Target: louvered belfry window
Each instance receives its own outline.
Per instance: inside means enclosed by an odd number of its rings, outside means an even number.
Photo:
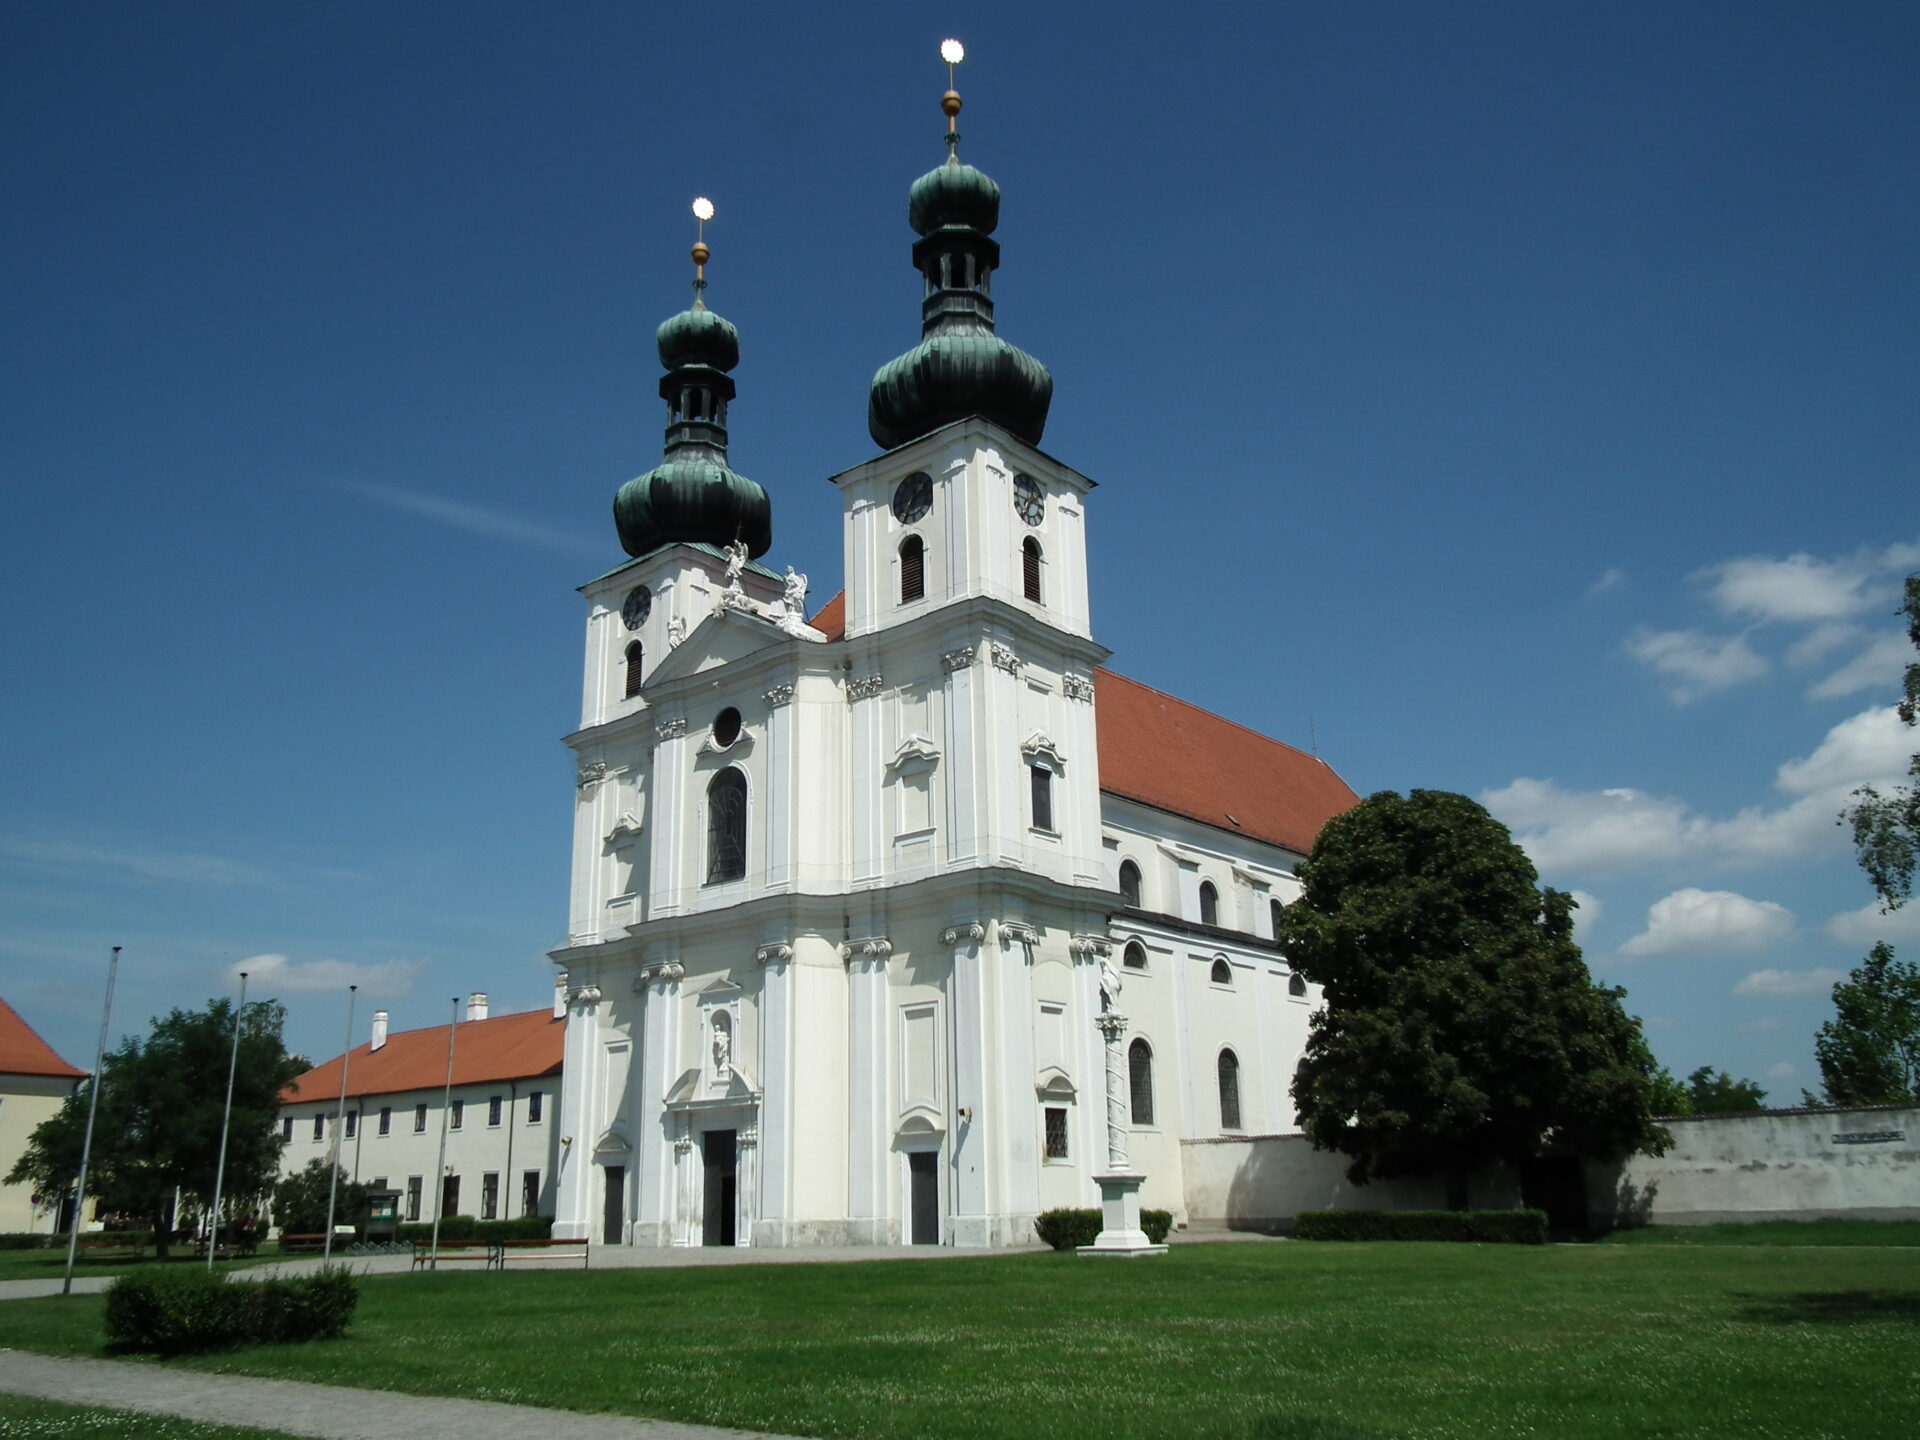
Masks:
[[[708,788],[708,862],[706,884],[712,884],[743,878],[746,868],[745,860],[747,807],[746,780],[741,771],[730,767],[716,775]]]
[[[633,641],[625,649],[625,683],[624,698],[632,698],[640,693],[643,670],[643,647],[639,641]]]
[[[900,546],[900,597],[903,604],[925,598],[925,544],[919,536],[909,536]]]
[[[1041,547],[1036,539],[1030,537],[1024,540],[1022,547],[1024,593],[1027,600],[1037,603],[1042,602],[1041,579]]]

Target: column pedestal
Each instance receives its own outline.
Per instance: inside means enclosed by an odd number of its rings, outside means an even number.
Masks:
[[[1125,1258],[1165,1254],[1168,1247],[1151,1241],[1141,1227],[1139,1191],[1145,1176],[1133,1173],[1100,1174],[1094,1178],[1101,1191],[1103,1228],[1092,1245],[1077,1247],[1077,1254],[1087,1257],[1107,1256]]]

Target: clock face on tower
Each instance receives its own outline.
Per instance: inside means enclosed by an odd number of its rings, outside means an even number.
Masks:
[[[652,596],[649,588],[643,585],[635,588],[626,596],[621,609],[622,618],[626,628],[630,630],[638,629],[649,617],[652,604]]]
[[[1014,506],[1021,520],[1030,527],[1041,525],[1045,512],[1044,495],[1038,483],[1025,474],[1017,474],[1014,478]]]
[[[897,521],[904,525],[916,524],[930,512],[932,497],[932,480],[926,472],[916,472],[898,483],[892,501],[892,511]]]

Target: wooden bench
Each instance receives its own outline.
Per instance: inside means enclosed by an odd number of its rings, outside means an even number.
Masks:
[[[121,1260],[135,1260],[144,1258],[146,1246],[142,1243],[122,1241],[83,1241],[76,1246],[76,1259],[103,1262]]]
[[[279,1237],[280,1254],[310,1254],[321,1253],[325,1248],[326,1236],[323,1232],[308,1234],[284,1234]]]
[[[455,1242],[441,1241],[437,1253],[431,1241],[414,1240],[413,1244],[412,1269],[434,1269],[441,1263],[484,1262],[488,1269],[500,1268],[497,1242],[473,1241]]]
[[[495,1268],[503,1269],[507,1261],[543,1259],[568,1260],[579,1258],[584,1269],[590,1267],[590,1250],[588,1241],[547,1238],[498,1241],[499,1261]]]

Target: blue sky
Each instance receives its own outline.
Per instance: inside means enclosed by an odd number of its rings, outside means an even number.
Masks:
[[[290,1040],[316,1057],[338,1049],[349,978],[402,1029],[441,1021],[455,992],[487,989],[497,1010],[543,1005],[563,928],[582,611],[573,587],[619,561],[610,497],[660,454],[653,326],[686,303],[692,196],[715,199],[711,303],[743,332],[732,458],[774,497],[775,551],[831,595],[841,566],[834,473],[870,456],[863,397],[873,370],[918,338],[904,192],[941,154],[939,38],[965,40],[963,154],[1003,185],[1000,329],[1057,377],[1046,448],[1101,482],[1090,509],[1095,627],[1124,672],[1326,756],[1360,792],[1421,786],[1473,793],[1522,834],[1549,883],[1581,891],[1588,961],[1629,996],[1669,1066],[1722,1065],[1797,1099],[1831,983],[1881,934],[1920,944],[1920,913],[1878,921],[1833,814],[1852,785],[1900,771],[1917,740],[1888,718],[1904,644],[1894,612],[1899,577],[1920,566],[1917,11],[1910,5],[841,6],[21,4],[6,8],[0,98],[7,152],[0,554],[0,990],[73,1061],[90,1063],[108,946],[126,946],[114,1031],[223,991],[243,960],[290,1009]]]

